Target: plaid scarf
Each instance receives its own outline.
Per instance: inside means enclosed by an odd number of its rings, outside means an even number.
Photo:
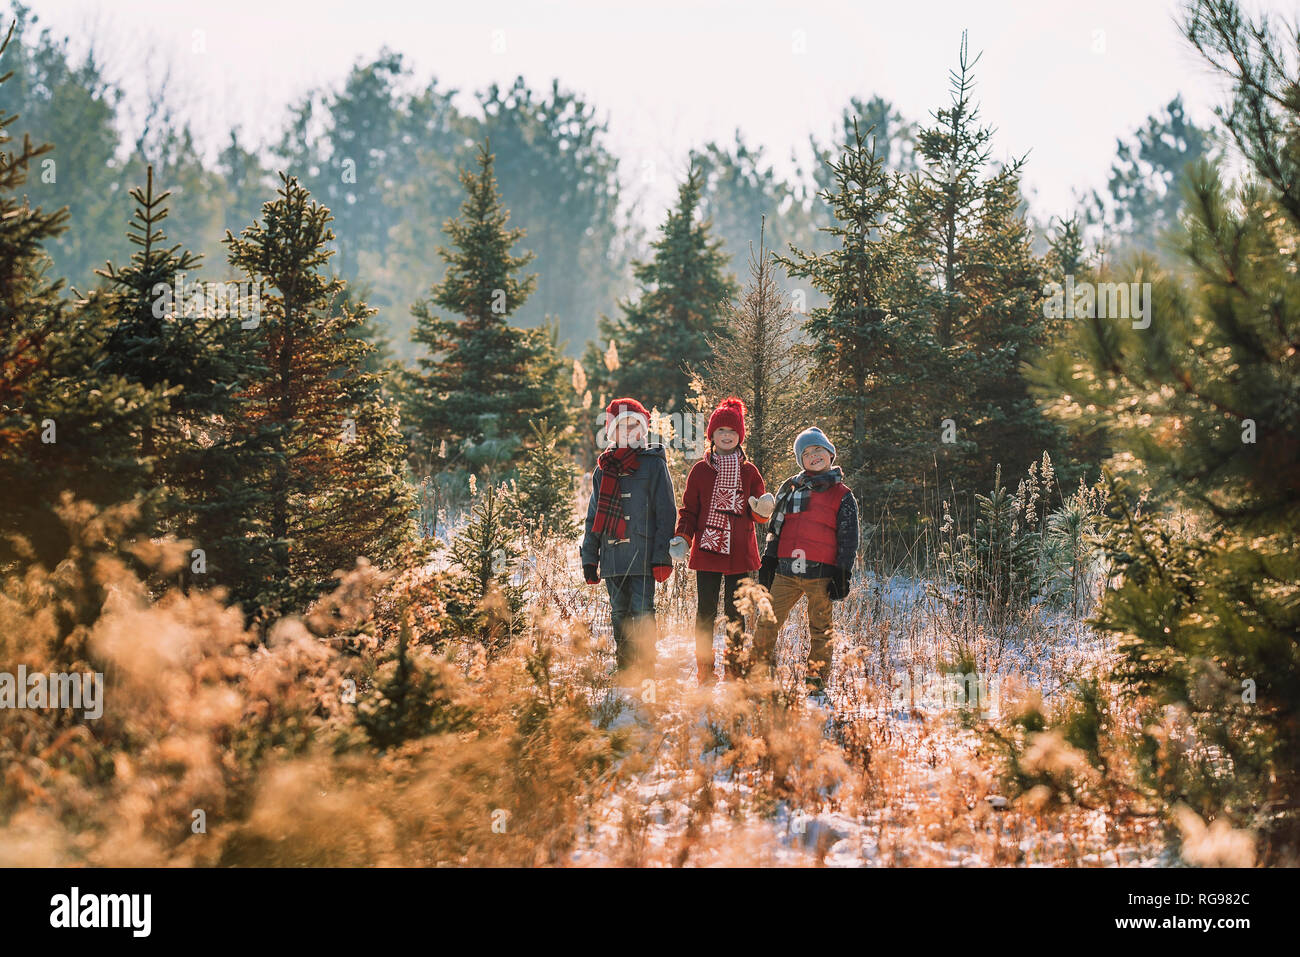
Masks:
[[[607,533],[611,538],[620,539],[626,537],[626,521],[623,515],[619,492],[619,480],[621,476],[635,470],[638,464],[638,449],[631,447],[610,447],[599,455],[598,466],[602,473],[592,531],[596,534]]]
[[[744,457],[743,451],[738,448],[732,452],[720,455],[710,452],[708,459],[716,473],[710,502],[698,548],[729,556],[731,549],[731,531],[732,515],[742,514],[744,506],[740,483],[740,472]]]
[[[829,488],[842,480],[842,471],[840,467],[835,467],[811,476],[802,471],[787,482],[780,491],[776,500],[773,513],[768,524],[768,541],[776,541],[779,537],[786,513],[796,513],[804,511],[809,505],[813,491]]]

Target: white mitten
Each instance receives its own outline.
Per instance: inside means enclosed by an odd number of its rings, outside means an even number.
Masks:
[[[758,515],[765,519],[769,518],[773,514],[775,503],[775,497],[770,493],[766,493],[761,497],[750,496],[748,500],[751,509]]]
[[[683,560],[687,558],[689,553],[689,546],[685,538],[681,536],[674,536],[669,543],[669,550],[671,558],[675,560]]]

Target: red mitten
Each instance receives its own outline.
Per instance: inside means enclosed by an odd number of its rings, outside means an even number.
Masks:
[[[662,583],[669,578],[673,571],[672,565],[655,565],[653,568],[653,574],[657,582]]]

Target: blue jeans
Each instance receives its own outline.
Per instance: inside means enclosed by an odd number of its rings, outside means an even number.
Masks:
[[[611,604],[611,613],[618,671],[641,666],[647,663],[652,667],[655,659],[654,579],[652,575],[625,575],[605,578]]]

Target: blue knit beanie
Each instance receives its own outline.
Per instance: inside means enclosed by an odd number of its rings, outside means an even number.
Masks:
[[[805,450],[813,446],[820,446],[830,451],[833,464],[836,454],[835,447],[819,428],[812,427],[800,433],[796,438],[794,444],[794,452],[797,465],[802,469],[802,456]]]

